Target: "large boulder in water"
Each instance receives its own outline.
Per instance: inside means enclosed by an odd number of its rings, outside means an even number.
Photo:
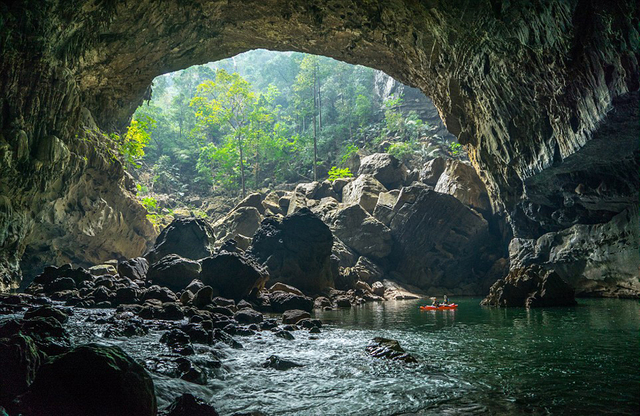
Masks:
[[[200,278],[205,285],[211,286],[214,290],[220,296],[238,301],[248,296],[253,291],[261,290],[269,277],[264,269],[250,258],[238,253],[223,252],[205,259],[201,261],[202,269]]]
[[[100,416],[121,416],[125,415],[154,416],[158,413],[153,381],[146,370],[117,346],[110,347],[90,344],[77,347],[68,352],[57,357],[40,367],[33,383],[22,401],[23,413],[31,415]]]
[[[199,278],[200,270],[200,264],[196,261],[185,258],[174,254],[171,254],[164,257],[155,263],[151,265],[147,273],[147,278],[154,284],[167,287],[175,291],[181,290],[188,286],[193,280]]]
[[[293,286],[307,293],[318,293],[333,284],[333,276],[330,260],[333,242],[333,236],[328,226],[323,222],[308,209],[304,208],[296,213],[288,216],[281,220],[274,218],[268,218],[263,221],[260,228],[254,236],[250,252],[255,257],[267,268],[271,279],[276,282],[282,282]]]
[[[370,174],[388,189],[393,189],[402,186],[407,178],[408,174],[408,170],[404,164],[394,156],[387,153],[376,153],[362,158],[358,173],[360,175]]]
[[[570,306],[576,305],[574,290],[554,271],[536,265],[511,270],[507,277],[499,280],[491,287],[489,295],[481,302],[481,305],[503,307],[521,307],[532,308],[537,307]]]
[[[179,218],[173,220],[160,234],[157,238],[153,249],[146,254],[145,258],[152,264],[169,254],[176,254],[187,259],[197,260],[211,255],[213,246],[215,241],[213,228],[204,220],[196,218]]]
[[[479,214],[466,206],[452,196],[432,191],[422,184],[403,188],[398,198],[390,225],[391,232],[394,238],[394,249],[388,260],[396,267],[392,275],[396,279],[425,290],[430,293],[450,293],[472,295],[486,293],[493,282],[487,282],[486,277],[494,262],[499,258],[500,246],[498,239],[490,233],[487,221]]]

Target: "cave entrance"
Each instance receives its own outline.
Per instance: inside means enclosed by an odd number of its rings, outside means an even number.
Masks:
[[[257,49],[222,60],[158,76],[153,80],[151,97],[137,109],[123,139],[142,142],[132,151],[133,143],[121,148],[127,169],[137,180],[138,197],[148,211],[150,220],[160,228],[176,216],[193,215],[207,217],[214,221],[233,208],[234,198],[242,194],[292,188],[296,183],[328,180],[357,175],[361,156],[378,152],[386,152],[396,157],[412,171],[419,171],[426,162],[436,158],[466,160],[466,153],[446,129],[432,101],[419,90],[403,84],[379,70],[350,64],[326,57],[295,52],[280,52]]]

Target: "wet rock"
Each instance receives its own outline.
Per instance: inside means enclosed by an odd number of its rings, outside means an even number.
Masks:
[[[365,256],[370,256],[376,258],[383,258],[387,256],[391,253],[393,245],[392,234],[390,229],[370,215],[359,205],[353,205],[336,212],[335,219],[332,228],[337,237],[349,247],[359,254]]]
[[[194,295],[203,287],[205,286],[203,282],[202,281],[198,279],[194,279],[185,289],[185,290],[190,292]]]
[[[348,183],[342,190],[342,203],[347,206],[354,205],[359,205],[370,214],[373,213],[378,200],[378,195],[383,192],[387,192],[387,190],[380,182],[370,175],[360,175],[354,180]]]
[[[204,286],[198,290],[193,298],[192,303],[196,308],[202,308],[213,303],[213,299],[214,291],[211,286]]]
[[[274,333],[275,336],[281,338],[288,340],[293,340],[295,339],[293,335],[288,331],[281,329],[280,330],[276,330]]]
[[[320,328],[313,326],[315,327],[310,328],[309,333],[312,334],[316,334],[321,333],[321,332]]]
[[[14,321],[9,321],[0,328],[0,336],[6,336],[3,334],[16,334],[18,331],[32,338],[40,350],[49,355],[57,355],[65,352],[70,348],[71,343],[69,334],[59,321],[52,317],[34,317],[29,319],[25,319],[18,324]]]
[[[396,361],[401,361],[405,363],[414,363],[418,361],[415,358],[404,350],[400,345],[398,341],[380,337],[376,337],[371,344],[369,344],[366,348],[367,353],[373,357],[378,358],[384,358]]]
[[[146,258],[142,257],[134,258],[120,262],[117,269],[118,273],[121,277],[126,277],[132,280],[138,280],[142,281],[146,280],[146,275],[149,268],[149,263]]]
[[[372,284],[372,291],[375,295],[380,296],[384,296],[385,292],[385,287],[383,283],[379,281],[377,281]]]
[[[84,281],[88,281],[93,280],[93,277],[87,270],[80,268],[73,269],[69,263],[60,267],[51,266],[45,267],[43,273],[35,277],[33,283],[45,285],[59,278],[70,277],[76,284],[76,285]]]
[[[314,301],[314,309],[322,309],[326,307],[330,307],[333,305],[332,304],[329,298],[322,296],[318,296]]]
[[[41,366],[30,389],[23,399],[22,405],[26,414],[36,414],[82,416],[90,415],[103,416],[116,416],[128,415],[155,416],[157,412],[156,398],[152,379],[142,367],[117,346],[110,347],[90,344],[77,347]]]
[[[311,317],[310,313],[306,311],[297,309],[288,310],[283,313],[282,320],[283,324],[296,324],[300,321],[304,319],[310,319]]]
[[[291,309],[299,309],[310,312],[313,308],[313,299],[306,296],[301,296],[285,292],[277,291],[269,294],[269,299],[272,310],[277,313],[281,313]]]
[[[334,300],[335,305],[340,308],[351,308],[352,304],[351,303],[351,299],[346,295],[339,295],[341,296],[337,296]]]
[[[76,289],[76,283],[72,278],[68,277],[62,277],[54,280],[44,285],[44,293],[51,293],[64,291]]]
[[[198,278],[201,270],[201,266],[198,262],[184,258],[174,254],[169,254],[151,265],[147,273],[148,280],[155,284],[168,287],[175,291],[181,290],[188,286],[194,279]]]
[[[258,259],[268,270],[271,281],[282,282],[295,287],[306,293],[319,293],[325,288],[331,286],[333,281],[330,258],[333,242],[333,236],[328,226],[324,223],[308,209],[303,209],[296,213],[288,216],[281,221],[274,218],[268,218],[263,221],[259,230],[255,233],[250,253]]]
[[[271,292],[280,291],[300,296],[305,296],[303,292],[293,286],[287,285],[281,282],[277,282],[268,289]]]
[[[141,294],[140,290],[130,287],[124,287],[116,290],[115,297],[115,302],[118,304],[134,304],[140,301],[140,294]]]
[[[205,284],[210,286],[221,296],[233,299],[237,301],[249,295],[252,291],[256,292],[263,288],[268,276],[263,269],[250,258],[241,254],[235,253],[222,252],[218,254],[202,260],[202,270],[200,278]]]
[[[28,319],[36,317],[50,317],[62,324],[68,322],[69,316],[66,312],[61,309],[52,307],[52,306],[45,305],[40,307],[35,308],[31,308],[24,313],[24,319]]]
[[[160,234],[157,238],[153,249],[144,257],[152,264],[158,261],[167,255],[174,254],[187,259],[197,260],[211,255],[213,246],[215,241],[213,228],[204,220],[196,218],[177,218],[172,221]]]
[[[277,356],[272,355],[261,365],[265,368],[272,368],[278,370],[283,371],[298,367],[302,367],[302,365],[289,360],[283,359]]]
[[[169,320],[182,320],[184,317],[184,313],[181,307],[178,303],[172,302],[165,302],[156,317],[160,319]]]
[[[358,171],[358,175],[371,175],[388,189],[393,189],[403,185],[407,178],[408,172],[407,167],[395,157],[387,153],[376,153],[362,158],[360,166]]]
[[[213,332],[213,337],[214,339],[222,342],[230,346],[235,349],[241,349],[243,348],[242,344],[241,344],[235,340],[232,336],[226,333],[222,330],[218,328],[215,328]]]
[[[249,308],[245,308],[237,311],[233,316],[235,320],[242,324],[248,324],[259,323],[263,321],[263,316],[261,313]]]
[[[104,336],[108,338],[114,338],[123,337],[128,338],[136,336],[143,336],[149,333],[149,328],[144,325],[141,321],[137,320],[128,320],[130,321],[122,322],[110,325],[105,332]]]
[[[175,302],[178,300],[175,294],[170,289],[166,287],[162,287],[154,285],[146,289],[142,295],[142,299],[146,301],[149,300],[157,300],[161,302]]]
[[[212,333],[206,330],[201,324],[194,323],[191,323],[180,326],[180,330],[181,330],[188,335],[192,343],[206,344],[210,344],[212,341]]]
[[[498,281],[491,287],[489,295],[481,303],[481,305],[503,307],[524,307],[528,308],[537,307],[568,306],[576,305],[574,290],[554,271],[545,269],[536,265],[525,268],[512,269],[507,277]]]
[[[207,404],[203,400],[188,393],[184,393],[175,399],[164,411],[163,416],[219,416],[218,412],[211,406]]]
[[[17,333],[6,337],[0,337],[0,373],[0,406],[9,404],[14,397],[26,391],[29,385],[33,382],[36,372],[45,358],[33,340],[30,337]]]

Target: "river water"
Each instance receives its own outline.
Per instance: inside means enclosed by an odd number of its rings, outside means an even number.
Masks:
[[[153,374],[161,407],[182,391],[196,394],[211,402],[222,415],[259,410],[269,415],[307,414],[314,415],[479,414],[584,415],[588,414],[637,415],[640,411],[640,303],[630,300],[580,299],[577,307],[536,310],[487,308],[479,306],[480,298],[456,299],[460,307],[451,311],[421,311],[418,307],[423,301],[388,301],[345,310],[314,312],[325,324],[315,340],[305,331],[294,331],[295,340],[279,339],[266,330],[260,336],[237,337],[244,349],[219,347],[223,368],[210,372],[209,384],[202,386]],[[420,362],[408,365],[370,358],[363,349],[376,335],[396,339],[406,351],[414,355]],[[160,331],[152,331],[148,336],[125,339],[98,339],[104,343],[119,345],[140,361],[162,354],[164,347],[159,344]],[[84,323],[84,312],[72,319],[72,331],[77,342],[95,341],[100,335],[99,327]],[[273,354],[304,366],[285,371],[263,368],[260,363]],[[197,349],[196,360],[207,361],[211,350]]]

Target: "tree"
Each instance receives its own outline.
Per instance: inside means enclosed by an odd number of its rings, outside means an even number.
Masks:
[[[246,190],[244,164],[244,139],[253,134],[250,123],[256,100],[255,94],[251,90],[250,84],[237,73],[230,74],[222,68],[216,71],[216,80],[204,82],[197,87],[197,93],[191,101],[190,105],[196,108],[196,118],[200,127],[205,128],[212,125],[219,125],[227,128],[229,132],[226,137],[232,136],[238,149],[242,192],[242,196],[246,196]]]

